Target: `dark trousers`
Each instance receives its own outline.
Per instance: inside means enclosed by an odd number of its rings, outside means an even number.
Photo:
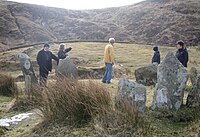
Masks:
[[[39,73],[40,77],[39,84],[43,86],[46,86],[47,80],[47,79],[49,72],[47,71],[40,71]]]

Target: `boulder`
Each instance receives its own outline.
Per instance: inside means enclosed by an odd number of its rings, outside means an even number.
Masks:
[[[68,57],[64,59],[60,59],[59,62],[56,72],[56,73],[58,77],[58,78],[62,78],[64,77],[77,79],[78,77],[78,72],[75,64],[68,58]]]
[[[157,74],[157,82],[156,86],[154,90],[154,95],[152,104],[152,108],[153,110],[161,108],[171,109],[175,109],[178,110],[182,104],[183,100],[184,92],[186,85],[188,77],[188,74],[186,69],[178,60],[173,54],[172,52],[168,52],[168,53],[162,62],[158,67]]]
[[[144,85],[136,83],[137,82],[131,82],[127,79],[125,78],[121,78],[119,81],[118,86],[118,90],[117,101],[120,102],[126,100],[130,101],[131,103],[132,104],[138,108],[136,109],[140,112],[144,112],[146,109],[145,102],[146,104],[146,87]]]
[[[197,74],[195,82],[194,82],[191,90],[188,95],[186,105],[189,107],[199,107],[200,105],[200,73],[198,74]]]
[[[97,79],[102,78],[105,71],[105,66],[101,66],[103,67],[77,67],[78,71],[78,73],[79,77],[84,79],[85,78],[90,78]]]
[[[155,64],[151,64],[137,69],[135,71],[135,77],[137,82],[146,86],[155,85],[157,81],[157,66],[159,65]]]

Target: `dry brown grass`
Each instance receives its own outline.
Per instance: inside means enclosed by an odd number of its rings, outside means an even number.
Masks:
[[[143,128],[144,123],[143,118],[139,117],[138,111],[134,105],[125,100],[120,103],[116,102],[115,106],[112,97],[105,87],[100,83],[96,81],[77,81],[69,79],[62,79],[62,81],[58,81],[42,91],[38,91],[38,98],[37,102],[40,102],[40,108],[43,113],[44,117],[44,123],[50,125],[53,123],[61,123],[70,127],[73,126],[77,126],[82,127],[83,124],[89,123],[90,128],[94,128],[93,134],[99,136],[105,135],[106,136],[114,135],[119,136],[124,136],[136,134],[140,135],[144,133]],[[143,125],[138,128],[139,124]],[[38,132],[39,127],[36,131]]]
[[[13,79],[11,76],[3,74],[0,73],[0,95],[6,96],[10,96],[15,97],[13,96],[18,96],[18,90],[16,85],[14,81],[14,77]]]
[[[108,113],[107,113],[104,115],[99,116],[94,120],[97,120],[93,123],[95,123],[94,127],[97,134],[101,136],[114,136],[118,137],[127,136],[141,136],[145,135],[147,126],[149,125],[147,121],[144,121],[144,118],[138,112],[136,109],[135,105],[131,103],[127,100],[124,100],[119,103],[120,102],[115,102],[115,106],[113,110]]]
[[[41,93],[41,105],[41,109],[44,115],[46,121],[50,122],[51,121],[64,121],[66,120],[77,123],[87,122],[91,120],[94,115],[101,113],[106,113],[111,106],[111,102],[112,102],[110,95],[106,90],[106,89],[99,85],[99,84],[92,81],[86,82],[82,81],[78,81],[67,79],[63,79],[62,81],[58,81],[57,83],[53,85],[48,88],[45,88],[44,91],[37,91]]]

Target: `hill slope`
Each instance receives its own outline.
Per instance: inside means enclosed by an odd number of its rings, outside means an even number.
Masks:
[[[80,11],[76,10],[69,10],[26,4],[17,3],[4,1],[0,1],[0,48],[6,48],[41,42],[52,41],[75,40],[106,40],[110,37],[115,37],[117,41],[126,41],[136,43],[148,44],[152,43],[161,44],[174,44],[177,40],[181,39],[185,40],[188,45],[197,45],[200,41],[200,0],[149,0],[133,5],[115,8],[111,8],[98,10],[84,10]]]

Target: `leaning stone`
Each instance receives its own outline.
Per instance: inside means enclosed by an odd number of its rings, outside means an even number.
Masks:
[[[136,106],[138,111],[140,112],[144,112],[146,109],[145,102],[146,104],[146,87],[141,84],[139,84],[135,82],[131,82],[127,79],[126,78],[122,78],[119,80],[118,87],[118,93],[117,100],[118,102],[126,100],[130,101],[131,103],[132,104]]]
[[[171,109],[175,109],[178,110],[182,104],[184,95],[184,92],[186,85],[188,77],[188,74],[186,69],[178,60],[173,54],[172,52],[168,52],[168,53],[162,62],[158,67],[157,74],[157,83],[154,91],[154,95],[152,104],[152,108],[153,110],[161,108]]]

